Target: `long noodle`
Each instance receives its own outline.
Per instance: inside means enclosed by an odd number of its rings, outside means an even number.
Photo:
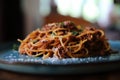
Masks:
[[[30,56],[42,56],[43,59],[51,57],[64,58],[69,58],[76,57],[74,58],[80,57],[84,57],[100,55],[104,55],[109,54],[110,50],[111,50],[108,42],[105,35],[103,30],[95,28],[96,27],[88,27],[86,26],[81,28],[77,28],[77,26],[73,23],[70,21],[66,21],[64,22],[58,23],[54,23],[48,24],[44,26],[43,27],[43,28],[35,30],[32,32],[23,40],[18,39],[21,43],[19,47],[19,53],[22,54],[26,54]]]

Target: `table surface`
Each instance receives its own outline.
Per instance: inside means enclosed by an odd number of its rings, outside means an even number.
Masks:
[[[120,71],[117,71],[106,73],[90,74],[88,75],[89,74],[83,75],[84,74],[80,75],[82,74],[72,75],[39,75],[41,74],[37,75],[27,74],[12,72],[10,71],[0,70],[0,80],[80,80],[78,79],[83,80],[120,80]]]

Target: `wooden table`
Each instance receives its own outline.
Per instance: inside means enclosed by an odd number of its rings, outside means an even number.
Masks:
[[[30,74],[20,73],[3,70],[0,70],[0,80],[120,80],[120,70],[118,71],[107,72],[103,73],[91,74],[83,74],[69,75],[46,75],[38,74],[40,75]]]

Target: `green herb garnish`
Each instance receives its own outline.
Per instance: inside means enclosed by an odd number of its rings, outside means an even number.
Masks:
[[[80,33],[81,32],[85,29],[84,28],[83,25],[79,25],[77,26],[76,26]]]
[[[62,21],[60,24],[63,28],[64,24]]]
[[[13,50],[18,50],[19,46],[18,44],[13,44]]]
[[[83,30],[84,29],[80,29],[79,32],[82,32]]]
[[[76,31],[72,31],[72,35],[76,36],[77,35],[80,33]]]

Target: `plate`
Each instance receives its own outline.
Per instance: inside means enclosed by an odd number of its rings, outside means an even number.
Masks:
[[[7,50],[2,50],[0,53],[0,69],[12,71],[21,73],[38,74],[52,75],[63,74],[63,75],[68,74],[84,74],[95,73],[106,72],[116,70],[120,70],[120,41],[109,41],[111,48],[115,51],[117,51],[117,53],[106,56],[100,56],[84,58],[72,58],[62,59],[50,58],[43,60],[42,58],[38,57],[30,57],[26,55],[20,55],[17,51],[10,49],[8,49],[11,45],[3,45],[7,47],[7,49]]]

